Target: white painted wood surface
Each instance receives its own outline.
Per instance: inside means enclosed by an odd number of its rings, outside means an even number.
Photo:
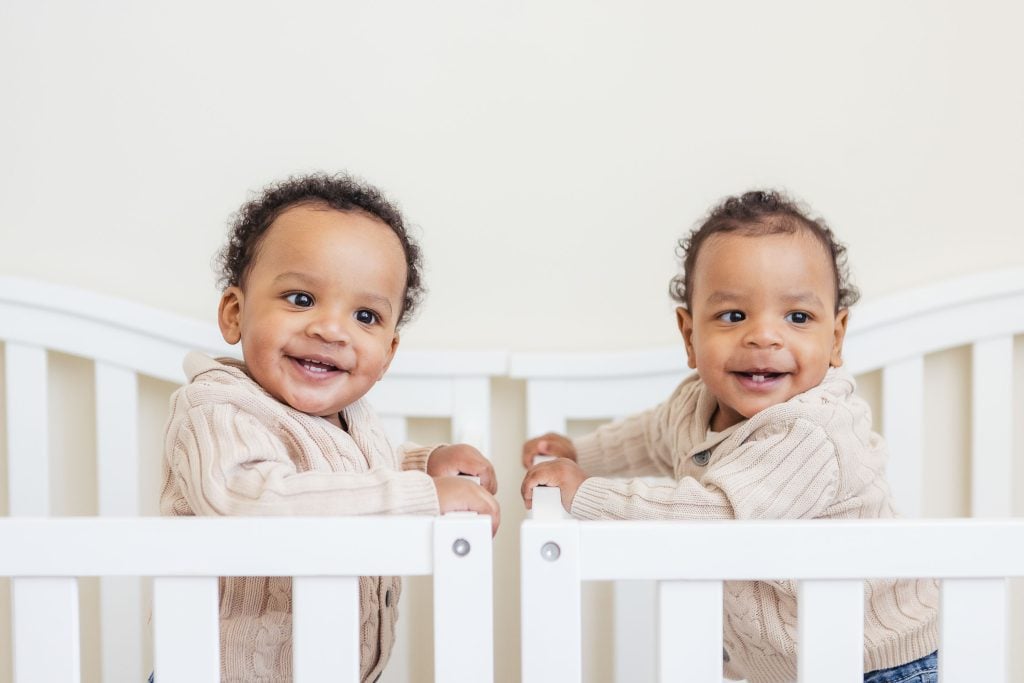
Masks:
[[[714,680],[713,657],[721,674],[721,631],[713,638],[707,634],[711,612],[721,613],[721,580],[798,580],[799,586],[800,631],[798,659],[801,683],[863,680],[863,579],[937,577],[943,583],[941,661],[944,681],[1007,681],[1007,598],[1005,577],[1024,577],[1024,520],[918,520],[705,522],[577,521],[542,519],[523,522],[522,575],[523,683],[550,683],[579,680],[577,672],[564,667],[577,662],[576,626],[580,582],[625,579],[662,580],[663,624],[673,630],[661,638],[675,647],[700,647],[700,656],[660,658],[663,675],[651,680]],[[550,538],[565,543],[572,538],[570,563],[561,567],[541,557],[537,549]],[[547,649],[549,640],[560,650],[557,659]]]
[[[359,630],[357,577],[365,575],[434,575],[438,600],[435,639],[438,683],[493,680],[492,554],[489,518],[468,514],[456,517],[386,516],[330,518],[0,518],[0,577],[13,577],[17,683],[79,680],[77,576],[154,576],[153,626],[155,666],[160,683],[219,682],[218,594],[216,576],[296,576],[295,641],[297,683],[327,679],[358,681]],[[459,538],[468,541],[472,551],[459,556],[452,548]],[[345,539],[343,543],[323,544],[323,538]]]

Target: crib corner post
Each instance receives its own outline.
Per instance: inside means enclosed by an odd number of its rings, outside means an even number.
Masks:
[[[465,681],[492,683],[494,677],[493,612],[493,559],[490,517],[468,513],[448,513],[434,521],[433,566],[435,655],[435,683],[454,683]]]
[[[572,520],[534,520],[526,520],[521,527],[521,629],[522,683],[578,683],[582,680],[581,567],[579,522]]]

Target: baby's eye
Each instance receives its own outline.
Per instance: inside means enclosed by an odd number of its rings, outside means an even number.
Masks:
[[[743,321],[745,318],[745,314],[739,311],[728,311],[718,315],[717,318],[721,321],[731,323],[737,323]]]
[[[810,321],[810,316],[807,312],[797,311],[791,313],[786,316],[786,320],[793,323],[798,324],[805,324]]]
[[[314,302],[313,297],[307,293],[303,292],[298,292],[287,295],[285,298],[288,302],[298,307],[305,308],[313,306]]]
[[[363,324],[370,325],[374,324],[380,320],[377,314],[370,310],[362,309],[355,313],[355,317],[357,321]]]

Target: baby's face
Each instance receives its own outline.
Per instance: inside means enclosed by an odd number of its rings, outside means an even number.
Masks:
[[[273,223],[264,236],[242,287],[230,287],[221,298],[219,321],[226,342],[241,341],[244,360],[253,378],[272,396],[295,409],[339,423],[338,412],[364,395],[385,374],[399,342],[396,327],[401,311],[406,278],[406,264],[400,240],[387,225],[361,212],[340,212],[317,204],[288,208]]]
[[[830,258],[816,237],[800,229],[797,233],[760,236],[720,233],[711,236],[700,249],[693,276],[690,310],[676,309],[691,368],[695,368],[720,405],[711,427],[719,431],[820,384],[830,365],[839,366],[848,311],[835,312],[835,286]]]

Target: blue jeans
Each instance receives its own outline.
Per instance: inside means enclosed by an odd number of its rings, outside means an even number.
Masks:
[[[892,668],[869,672],[864,675],[864,683],[938,683],[938,660],[937,651],[920,659]]]

